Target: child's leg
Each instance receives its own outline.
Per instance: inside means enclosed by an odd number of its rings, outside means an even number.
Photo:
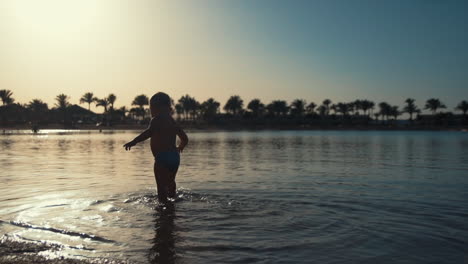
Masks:
[[[175,178],[177,173],[177,169],[176,171],[170,173],[168,181],[168,197],[174,199],[176,196],[176,185]]]
[[[167,190],[170,180],[169,182],[171,172],[167,169],[162,166],[158,166],[155,162],[154,169],[155,177],[157,186],[158,194],[158,199],[160,203],[164,203],[167,202],[168,191]]]

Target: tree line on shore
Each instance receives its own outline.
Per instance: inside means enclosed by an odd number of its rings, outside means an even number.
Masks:
[[[281,119],[296,120],[334,120],[339,123],[345,120],[360,119],[368,125],[370,121],[386,123],[392,120],[396,121],[401,114],[408,113],[410,123],[421,118],[421,110],[416,104],[414,98],[405,99],[404,106],[400,111],[399,106],[392,105],[386,102],[375,103],[369,100],[361,99],[350,102],[340,102],[334,103],[329,99],[324,99],[320,105],[313,102],[308,103],[302,99],[296,99],[289,104],[284,100],[274,100],[268,104],[264,104],[260,99],[253,99],[245,105],[243,99],[237,95],[231,96],[224,105],[221,113],[221,104],[212,97],[201,103],[189,95],[183,95],[177,102],[173,102],[174,112],[179,120],[186,121],[195,121],[199,120],[215,122],[219,120],[276,120]],[[16,103],[11,90],[0,90],[0,98],[2,102],[0,109],[1,125],[5,126],[10,124],[33,123],[37,124],[60,123],[71,125],[96,123],[106,125],[124,123],[147,122],[150,118],[148,106],[149,98],[143,94],[136,96],[131,103],[133,107],[129,109],[125,106],[113,108],[118,96],[111,93],[106,97],[98,98],[91,92],[87,92],[80,98],[79,103],[87,105],[87,109],[70,103],[70,97],[64,94],[60,94],[55,97],[55,105],[50,109],[48,104],[39,99],[34,99],[25,104]],[[454,116],[451,112],[442,113],[437,111],[448,107],[437,98],[431,98],[426,101],[423,109],[428,110],[432,113],[426,116],[433,119],[437,116],[444,118]],[[467,100],[463,100],[453,109],[462,113],[462,119],[465,120],[468,109],[468,104]],[[103,108],[103,114],[97,114],[91,111],[91,104]]]

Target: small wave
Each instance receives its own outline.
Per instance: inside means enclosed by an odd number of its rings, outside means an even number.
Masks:
[[[89,251],[93,251],[96,249],[94,248],[89,248],[83,245],[79,245],[75,246],[65,245],[59,242],[53,241],[36,240],[28,238],[26,238],[17,234],[16,234],[12,236],[8,234],[4,234],[0,239],[0,243],[14,242],[18,242],[33,243],[37,245],[43,245],[49,247],[62,249],[63,248],[81,250]]]
[[[117,212],[121,210],[121,208],[114,206],[110,204],[108,205],[106,205],[100,208],[100,210],[108,213],[115,212]]]
[[[220,252],[229,251],[236,251],[253,252],[257,252],[259,248],[243,246],[227,245],[216,245],[202,246],[198,245],[200,246],[190,246],[180,247],[185,250],[196,251],[222,251]]]
[[[95,205],[96,205],[100,204],[104,202],[103,200],[94,200],[89,203],[90,206]]]
[[[70,204],[52,204],[54,205],[48,205],[42,207],[44,208],[57,207],[69,205]]]
[[[123,202],[127,204],[130,203],[144,204],[155,205],[159,204],[158,200],[157,193],[148,193],[140,194],[132,193],[127,195],[130,197],[124,199]],[[195,194],[186,189],[182,188],[181,188],[177,190],[175,199],[170,199],[168,200],[172,202],[193,201],[194,197],[197,200],[207,200],[207,197],[200,195]]]
[[[92,240],[107,243],[115,243],[115,241],[98,236],[89,234],[72,231],[66,230],[50,227],[46,227],[38,226],[22,222],[12,221],[8,221],[0,220],[0,223],[5,223],[19,227],[47,231],[57,233],[65,235],[78,237],[91,239]]]

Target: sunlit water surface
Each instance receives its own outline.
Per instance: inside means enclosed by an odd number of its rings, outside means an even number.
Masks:
[[[38,135],[16,134],[0,136],[0,221],[0,235],[5,239],[34,242],[44,241],[61,247],[61,251],[41,252],[48,257],[108,258],[140,263],[425,263],[465,263],[468,250],[468,133],[457,132],[297,131],[255,132],[203,132],[189,133],[191,141],[182,156],[182,163],[177,177],[178,197],[171,207],[162,208],[157,205],[152,156],[147,142],[134,147],[131,152],[125,152],[121,145],[134,137],[136,132],[99,133],[95,132],[65,133],[46,133]]]

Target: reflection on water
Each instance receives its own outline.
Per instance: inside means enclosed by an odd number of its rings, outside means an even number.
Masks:
[[[149,259],[150,263],[165,263],[170,264],[175,262],[176,253],[175,248],[174,220],[176,213],[174,204],[169,204],[164,207],[159,207],[158,213],[155,216],[155,236],[153,242],[153,246],[150,251],[150,255]]]
[[[55,248],[47,250],[47,256],[85,258],[94,260],[115,259],[138,263],[350,263],[462,263],[465,255],[468,232],[468,177],[468,134],[452,132],[304,131],[287,131],[190,133],[191,141],[183,155],[177,180],[179,188],[175,204],[164,209],[158,206],[152,167],[154,162],[147,142],[125,152],[121,146],[136,135],[134,131],[105,133],[85,131],[71,134],[66,131],[55,133],[42,131],[38,135],[19,133],[0,136],[0,230],[4,240],[36,242],[45,241]]]

